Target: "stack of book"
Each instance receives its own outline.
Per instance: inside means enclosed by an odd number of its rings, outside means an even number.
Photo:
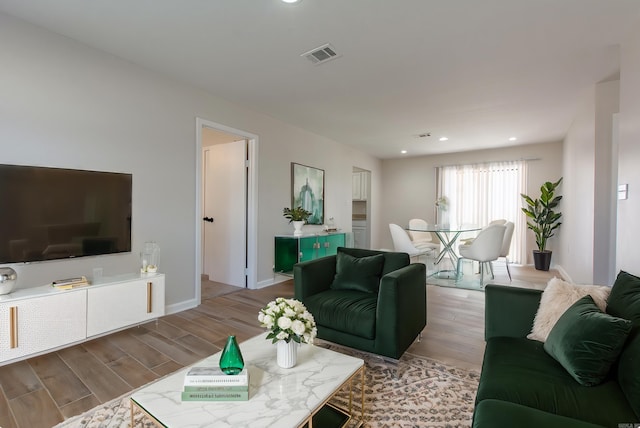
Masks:
[[[76,287],[89,285],[88,279],[84,276],[79,277],[57,280],[52,282],[52,286],[57,289],[71,289]]]
[[[249,398],[249,373],[246,367],[237,375],[227,375],[218,367],[192,367],[185,376],[182,397],[182,401],[247,401]]]

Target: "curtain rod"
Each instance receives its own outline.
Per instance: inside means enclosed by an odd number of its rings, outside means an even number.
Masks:
[[[489,161],[471,163],[454,164],[438,165],[433,167],[436,168],[449,167],[468,166],[473,166],[485,164],[497,163],[506,162],[523,161],[527,162],[534,161],[539,161],[542,159],[540,158],[518,158],[520,159],[511,160]]]

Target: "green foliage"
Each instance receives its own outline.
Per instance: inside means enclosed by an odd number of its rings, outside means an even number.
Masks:
[[[545,251],[548,238],[554,236],[554,231],[562,224],[560,220],[562,213],[553,211],[555,210],[563,196],[554,196],[555,191],[562,181],[562,177],[554,183],[546,182],[540,188],[541,194],[539,199],[533,199],[525,194],[521,194],[528,206],[521,209],[528,218],[527,225],[535,234],[537,246],[539,251]]]
[[[310,217],[312,213],[307,211],[300,206],[292,209],[288,208],[283,208],[283,216],[288,219],[290,223],[294,221],[306,221]]]

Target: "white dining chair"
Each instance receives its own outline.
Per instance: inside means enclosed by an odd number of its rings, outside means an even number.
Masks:
[[[493,274],[490,262],[499,259],[502,248],[503,240],[506,229],[505,225],[493,224],[481,230],[477,237],[470,244],[460,245],[458,248],[460,255],[457,263],[456,274],[457,278],[461,279],[461,264],[463,259],[467,259],[479,262],[480,268],[480,282],[481,288],[484,284],[484,273],[487,263],[493,278]]]
[[[514,231],[514,226],[515,226],[513,222],[507,222],[504,224],[506,228],[505,231],[502,245],[500,253],[500,257],[504,257],[507,271],[510,281],[513,280],[510,273],[508,256],[510,249],[512,238]]]
[[[502,219],[496,219],[489,222],[489,223],[485,228],[488,226],[497,224],[498,225],[506,225],[507,221],[508,220]],[[458,240],[463,244],[468,245],[476,238],[474,237],[469,237],[471,238],[466,238]]]
[[[407,253],[412,260],[419,261],[420,256],[427,256],[433,254],[434,249],[420,249],[414,246],[407,232],[400,226],[393,223],[389,225],[394,247],[394,251]]]
[[[434,241],[431,232],[427,232],[428,224],[425,220],[421,219],[411,219],[409,222],[409,235],[413,244],[416,248],[426,250],[431,249],[435,251],[440,250],[440,244]]]

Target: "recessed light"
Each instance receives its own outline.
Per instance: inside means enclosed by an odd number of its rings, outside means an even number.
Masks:
[[[445,136],[441,137],[440,136],[439,141],[447,141],[448,139],[448,137],[443,137]]]
[[[518,139],[515,137],[511,137],[507,140],[511,141],[515,141]]]
[[[283,2],[288,3],[290,4],[299,2],[301,0],[282,0]]]
[[[403,154],[406,154],[407,152],[407,150],[401,150],[402,155]]]

